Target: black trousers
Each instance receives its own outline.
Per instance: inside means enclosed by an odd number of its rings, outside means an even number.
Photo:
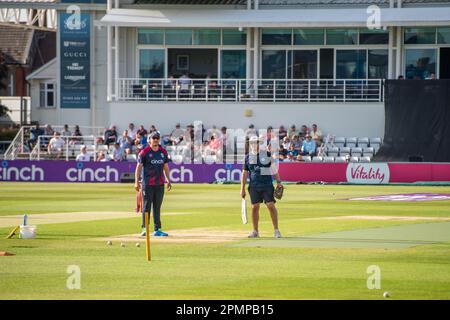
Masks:
[[[142,221],[142,228],[146,227],[145,226],[145,214],[148,214],[148,219],[150,219],[150,212],[153,211],[154,230],[156,231],[161,228],[160,211],[161,206],[163,201],[164,193],[164,185],[160,186],[145,186],[142,191],[143,200]]]

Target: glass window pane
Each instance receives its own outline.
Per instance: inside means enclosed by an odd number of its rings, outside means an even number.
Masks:
[[[405,44],[434,44],[435,42],[435,38],[436,28],[432,27],[422,27],[418,28],[407,28],[405,29],[404,40]]]
[[[165,51],[161,49],[156,50],[148,49],[140,50],[140,59],[139,61],[140,65],[139,74],[141,78],[164,78],[165,55]]]
[[[265,79],[286,79],[286,50],[262,50],[262,77]]]
[[[245,79],[246,75],[246,50],[222,50],[221,64],[222,64],[221,68],[222,72],[222,78]]]
[[[362,44],[388,44],[389,42],[389,34],[387,30],[379,29],[360,29],[359,38],[359,43]]]
[[[450,27],[441,27],[437,29],[437,35],[438,39],[437,40],[438,44],[450,44]]]
[[[425,79],[429,77],[431,73],[436,73],[436,49],[406,49],[406,67],[405,74],[407,79]]]
[[[324,43],[324,29],[294,29],[294,44],[297,45],[323,45]]]
[[[54,93],[52,92],[47,92],[47,106],[50,107],[54,106]]]
[[[368,78],[371,79],[386,79],[388,75],[388,50],[368,50],[368,73],[369,71]]]
[[[45,105],[45,90],[40,90],[40,97],[39,95],[40,101],[40,107],[44,107]],[[40,86],[41,84],[41,89],[43,85],[41,82]]]
[[[293,53],[292,79],[312,79],[317,78],[317,50],[294,50]]]
[[[52,84],[54,83],[48,83],[47,86],[48,91],[49,90],[53,90],[54,85]]]
[[[342,79],[362,79],[366,78],[366,50],[336,50],[336,68],[337,78]]]
[[[194,44],[199,45],[220,45],[220,29],[198,29],[194,30]]]
[[[320,78],[323,79],[333,79],[334,75],[334,49],[330,49],[326,48],[328,49],[320,49]]]
[[[326,39],[327,37],[326,43],[329,45],[348,45],[357,44],[358,29],[327,29],[326,32]]]
[[[262,44],[265,45],[291,45],[292,31],[292,29],[263,29],[262,34]]]
[[[138,44],[154,44],[163,45],[164,43],[164,30],[162,29],[142,28],[138,28]]]
[[[192,45],[192,29],[166,29],[165,34],[166,32],[166,44],[169,45]]]
[[[223,45],[246,45],[246,28],[244,28],[242,32],[237,29],[223,29]]]

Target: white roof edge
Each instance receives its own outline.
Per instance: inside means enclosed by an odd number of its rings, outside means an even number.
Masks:
[[[26,80],[29,81],[35,79],[47,79],[50,77],[39,77],[39,74],[48,68],[50,68],[53,64],[57,62],[57,58],[56,57],[54,58],[34,71],[26,77]],[[56,75],[55,76],[56,78]]]
[[[365,26],[370,15],[364,7],[357,9],[283,9],[261,10],[232,10],[228,9],[222,10],[217,9],[193,10],[177,10],[173,9],[155,10],[129,9],[113,9],[102,18],[97,24],[107,26],[138,27],[239,27],[326,27],[353,26]],[[448,8],[382,8],[380,12],[381,26],[405,26],[450,25],[450,7]]]

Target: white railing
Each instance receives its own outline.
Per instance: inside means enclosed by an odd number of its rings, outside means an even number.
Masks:
[[[119,78],[118,83],[118,94],[116,100],[121,101],[255,101],[288,102],[383,102],[383,91],[384,81],[380,79],[285,79],[260,79],[256,80],[240,79],[159,79],[137,78]]]
[[[5,153],[3,157],[6,160],[14,160],[18,158],[21,153],[27,158],[29,157],[31,160],[31,153],[36,158],[36,144],[33,149],[34,150],[29,150],[28,145],[28,141],[31,137],[30,130],[36,127],[34,126],[22,126],[14,139],[9,146]],[[104,127],[97,127],[79,126],[81,132],[83,136],[89,136],[102,137],[105,129]],[[62,133],[64,126],[52,126],[52,129],[56,132]],[[74,130],[75,125],[69,125],[69,130]],[[69,139],[74,137],[68,137]],[[44,129],[43,126],[40,128]]]
[[[64,142],[59,149],[55,149],[49,146],[50,140],[54,137],[49,135],[38,136],[37,142],[35,146],[29,155],[29,160],[75,160],[76,156],[80,153],[80,149],[83,145],[87,147],[87,151],[91,156],[91,157],[95,162],[97,153],[96,146],[96,136],[91,135],[89,136],[80,136],[72,137],[61,136],[60,138]]]

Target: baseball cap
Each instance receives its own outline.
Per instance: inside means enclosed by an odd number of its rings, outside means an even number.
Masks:
[[[151,133],[150,133],[148,137],[151,139],[156,138],[160,138],[160,133],[159,131],[155,131]]]

